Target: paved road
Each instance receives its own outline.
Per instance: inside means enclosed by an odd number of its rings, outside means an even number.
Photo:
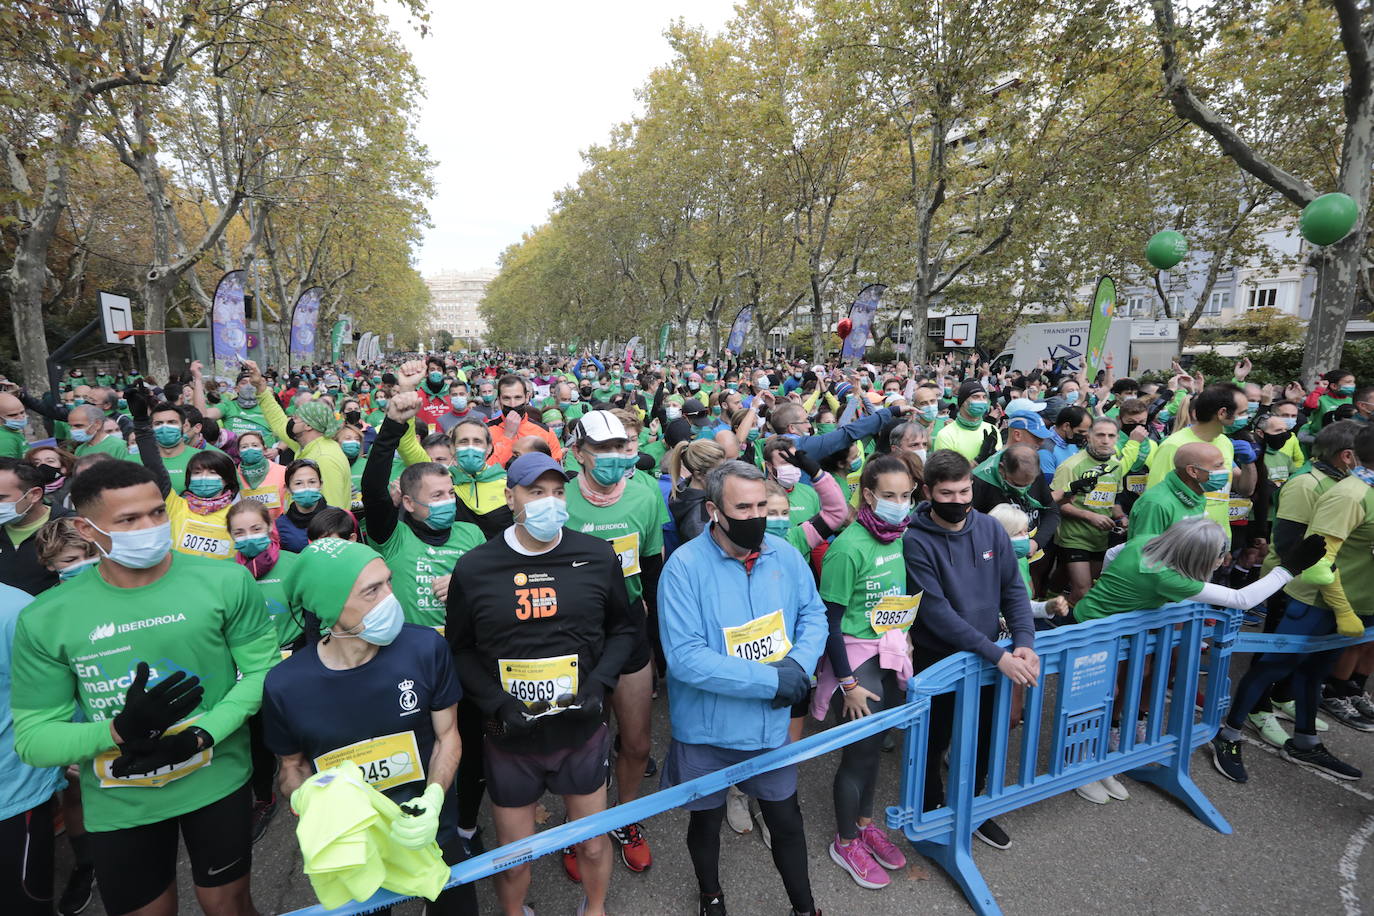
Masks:
[[[1212,832],[1165,794],[1124,778],[1133,798],[1096,807],[1070,792],[1000,819],[1013,838],[1012,848],[1001,852],[975,842],[975,859],[1007,914],[1093,913],[1106,912],[1261,916],[1300,913],[1374,916],[1374,734],[1363,735],[1335,725],[1326,742],[1336,753],[1371,774],[1359,783],[1341,783],[1293,766],[1254,744],[1245,749],[1252,780],[1242,787],[1217,776],[1205,751],[1194,756],[1196,780],[1235,828],[1231,837]],[[826,847],[834,828],[830,790],[834,762],[824,757],[802,767],[801,791],[816,899],[828,916],[897,916],[971,913],[958,889],[933,864],[911,866],[882,891],[861,890],[827,858]],[[656,864],[644,875],[632,875],[617,862],[610,903],[612,916],[696,916],[696,891],[683,841],[687,816],[674,810],[655,819],[646,826]],[[722,839],[723,884],[734,916],[783,916],[789,909],[768,853],[756,833],[737,836],[726,827]],[[281,913],[315,902],[300,865],[289,814],[280,815],[254,851],[253,896],[262,913]],[[540,916],[574,914],[581,893],[564,876],[557,856],[535,862],[531,904]],[[895,799],[899,777],[895,754],[883,759],[878,799]],[[180,872],[181,912],[196,912],[184,860]],[[667,743],[666,702],[658,700],[656,736]],[[489,886],[479,891],[484,913],[497,913]],[[67,846],[59,841],[59,876],[68,868]],[[552,799],[550,824],[561,821],[560,804]],[[418,914],[418,903],[395,907],[397,914]],[[97,901],[87,913],[104,914]]]

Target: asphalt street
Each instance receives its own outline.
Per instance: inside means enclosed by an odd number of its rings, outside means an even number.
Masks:
[[[1123,778],[1133,797],[1098,807],[1069,792],[998,819],[1014,840],[1005,852],[974,842],[975,859],[1006,914],[1160,913],[1258,916],[1301,913],[1374,916],[1374,737],[1333,724],[1325,739],[1333,752],[1372,775],[1345,784],[1286,762],[1254,742],[1245,747],[1250,783],[1237,785],[1217,775],[1205,750],[1193,755],[1194,778],[1235,829],[1230,837],[1210,830],[1169,797],[1151,787]],[[936,867],[910,852],[911,864],[880,892],[861,889],[829,859],[826,849],[834,830],[831,788],[834,760],[826,756],[802,765],[800,789],[816,900],[828,916],[894,916],[971,913],[959,889]],[[671,810],[644,825],[655,855],[652,869],[633,875],[617,861],[608,909],[611,916],[695,916],[698,896],[684,844],[686,813]],[[736,916],[785,916],[789,906],[759,833],[736,835],[725,826],[722,838],[722,877],[730,912]],[[282,810],[254,851],[253,894],[260,913],[283,913],[315,902],[301,865],[290,813]],[[555,856],[535,862],[530,904],[539,916],[571,916],[581,897]],[[899,779],[897,754],[884,754],[878,798],[882,804],[896,798]],[[179,871],[181,913],[197,912],[184,854]],[[656,704],[656,757],[667,742],[666,699]],[[498,913],[488,881],[478,891],[484,913]],[[59,839],[58,885],[71,864],[67,845]],[[561,803],[549,797],[550,826],[562,820]],[[396,914],[419,914],[420,903],[396,906]],[[104,914],[97,900],[86,913]],[[484,836],[495,836],[485,817]]]

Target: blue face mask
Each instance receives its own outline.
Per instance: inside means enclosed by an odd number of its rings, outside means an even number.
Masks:
[[[270,535],[262,534],[234,540],[234,547],[244,557],[250,559],[254,558],[268,549],[270,545]]]
[[[16,431],[23,431],[27,425],[27,418],[6,418],[5,425],[8,429]]]
[[[428,379],[432,385],[438,385],[443,382],[444,376],[442,372],[432,371],[428,375]]]
[[[551,496],[533,500],[526,504],[523,510],[524,519],[520,522],[531,536],[541,542],[552,542],[569,518],[565,500]]]
[[[454,410],[461,412],[466,410],[468,405],[468,400],[466,396],[462,395],[454,395],[452,398],[452,403]]]
[[[1071,405],[1075,404],[1079,399],[1080,392],[1076,391],[1072,391],[1065,394],[1064,397],[1066,404]]]
[[[1224,490],[1229,484],[1232,478],[1231,472],[1227,469],[1209,471],[1208,479],[1201,483],[1204,492],[1218,492]]]
[[[330,631],[331,636],[338,638],[359,638],[374,645],[383,647],[391,644],[400,632],[404,623],[404,613],[395,594],[391,593],[371,609],[364,617],[362,622],[363,628],[360,633],[342,633]]]
[[[263,449],[255,447],[248,447],[240,450],[240,458],[243,465],[253,466],[261,463],[264,459],[264,453]]]
[[[1030,537],[1016,537],[1011,539],[1014,555],[1018,558],[1025,558],[1030,556]]]
[[[864,463],[862,457],[854,459],[850,462],[849,467],[850,472],[855,472],[860,471]]]
[[[322,495],[320,489],[316,488],[304,488],[298,490],[292,491],[291,495],[294,502],[303,508],[308,509],[316,505],[320,500]]]
[[[907,501],[897,501],[877,499],[874,509],[874,514],[881,520],[890,525],[898,525],[907,521],[911,511],[911,504]]]
[[[1291,430],[1295,428],[1297,421],[1297,417],[1289,417],[1285,416],[1280,418],[1286,430]]]
[[[83,428],[77,428],[72,430],[71,434],[74,441],[78,443],[88,443],[92,438],[92,434],[87,430]]]
[[[111,548],[107,552],[97,544],[97,549],[113,562],[130,569],[147,569],[159,564],[171,552],[172,541],[170,521],[154,527],[129,531],[107,532],[91,523],[93,528],[111,539]]]
[[[934,404],[923,406],[919,411],[918,417],[927,423],[933,423],[936,419],[938,415],[938,407]]]
[[[619,482],[635,465],[636,459],[627,456],[615,454],[597,454],[595,458],[595,463],[590,472],[592,477],[603,486],[612,486]]]
[[[1363,466],[1356,466],[1351,469],[1351,473],[1359,479],[1369,485],[1374,486],[1374,469],[1367,468]]]
[[[785,538],[790,530],[791,523],[789,518],[768,518],[765,525],[766,533]]]
[[[220,495],[223,491],[225,486],[223,480],[217,477],[210,477],[192,478],[188,484],[188,490],[195,496],[203,498],[210,498]]]
[[[61,581],[67,581],[75,577],[88,568],[98,563],[100,558],[96,557],[72,565],[58,571],[58,576]]]
[[[426,505],[430,513],[421,521],[432,530],[445,530],[451,528],[456,518],[456,499],[452,499],[445,501]]]
[[[347,440],[340,443],[340,447],[345,456],[351,459],[357,458],[361,452],[362,443],[356,440]]]
[[[179,425],[161,425],[154,428],[153,433],[158,444],[164,448],[170,448],[174,447],[181,442],[183,438],[182,429]]]

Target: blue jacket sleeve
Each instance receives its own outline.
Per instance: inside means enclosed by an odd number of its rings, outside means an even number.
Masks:
[[[683,553],[679,550],[669,562],[659,580],[659,617],[664,655],[672,660],[671,676],[702,691],[758,699],[770,699],[777,695],[778,673],[773,667],[726,655],[714,647],[708,635],[708,617],[714,619],[713,607],[705,607],[703,600],[712,597],[696,581]],[[824,609],[822,605],[818,635],[811,660],[814,666],[825,637]]]
[[[879,408],[871,414],[853,421],[830,432],[818,435],[799,437],[796,446],[818,462],[825,458],[847,448],[856,440],[877,435],[892,416],[890,408]]]
[[[588,355],[578,360],[573,369],[574,376],[580,380],[582,377],[582,371],[585,363],[589,361],[596,366],[598,375],[604,370],[604,365],[594,356]]]

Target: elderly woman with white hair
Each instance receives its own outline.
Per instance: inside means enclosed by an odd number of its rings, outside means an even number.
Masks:
[[[1267,575],[1243,589],[1232,589],[1208,582],[1227,554],[1230,539],[1220,526],[1202,515],[1178,520],[1163,533],[1147,541],[1128,541],[1087,593],[1073,608],[1073,619],[1082,622],[1131,611],[1157,608],[1166,604],[1190,600],[1225,608],[1248,609],[1261,603],[1303,571],[1317,564],[1325,554],[1325,542],[1316,535],[1307,537]]]

